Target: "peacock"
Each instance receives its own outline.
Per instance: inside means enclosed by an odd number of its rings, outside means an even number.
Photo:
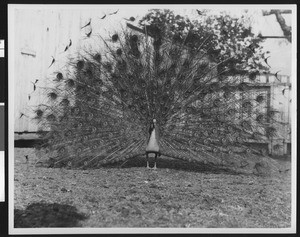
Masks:
[[[219,165],[238,168],[253,167],[263,161],[273,169],[277,169],[277,163],[268,157],[265,150],[251,145],[276,135],[276,114],[269,105],[267,93],[263,90],[258,89],[258,82],[252,72],[237,76],[231,72],[234,65],[228,63],[235,55],[218,62],[218,51],[215,46],[214,35],[204,31],[196,34],[193,30],[181,35],[166,35],[156,26],[137,26],[128,21],[126,28],[112,33],[105,37],[97,35],[97,40],[91,41],[91,45],[83,50],[75,57],[69,58],[65,65],[51,76],[47,87],[39,88],[44,97],[43,102],[33,107],[33,120],[38,124],[41,141],[37,147],[42,161],[50,167],[95,168],[110,164],[127,161],[137,157],[142,159],[146,156],[147,167],[150,168],[148,158],[152,152],[155,156],[154,170],[156,167],[157,158],[163,156],[194,163]],[[93,36],[92,29],[83,40]],[[95,47],[96,43],[102,46]]]

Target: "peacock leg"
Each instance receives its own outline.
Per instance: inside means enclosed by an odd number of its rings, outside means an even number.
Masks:
[[[148,157],[148,153],[146,153],[146,157],[147,165],[147,169],[151,169],[149,165]]]
[[[155,160],[153,169],[156,170],[157,169],[156,165],[157,155],[159,154],[155,153]]]

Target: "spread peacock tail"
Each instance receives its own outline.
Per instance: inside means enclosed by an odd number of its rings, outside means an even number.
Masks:
[[[251,142],[257,143],[275,135],[275,113],[268,104],[267,94],[257,89],[258,83],[253,75],[247,74],[236,76],[229,73],[232,68],[228,67],[228,62],[235,56],[218,62],[218,56],[212,59],[211,52],[215,46],[212,39],[214,35],[206,33],[196,35],[191,31],[182,36],[162,36],[158,29],[143,26],[140,32],[128,29],[94,41],[102,46],[100,50],[93,50],[93,44],[75,58],[70,58],[67,64],[51,78],[48,87],[40,89],[46,97],[43,102],[34,108],[34,119],[40,126],[42,142],[38,148],[44,152],[43,158],[47,157],[47,163],[52,167],[70,166],[79,168],[86,167],[97,167],[107,164],[127,160],[137,156],[144,157],[149,136],[149,126],[154,118],[159,128],[159,147],[161,155],[191,162],[199,162],[219,164],[238,167],[253,167],[258,161],[265,160],[275,169],[277,164],[265,156],[265,151],[251,146]]]

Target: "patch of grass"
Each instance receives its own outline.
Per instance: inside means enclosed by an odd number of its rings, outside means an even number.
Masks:
[[[15,222],[20,223],[20,214],[26,213],[32,208],[31,204],[43,202],[48,205],[39,205],[39,217],[45,215],[53,203],[73,208],[62,208],[62,217],[66,217],[69,210],[84,216],[69,222],[62,219],[45,219],[49,226],[55,226],[60,222],[75,226],[90,227],[177,227],[190,228],[197,227],[218,228],[222,227],[231,228],[285,228],[291,226],[291,179],[290,172],[284,172],[275,175],[263,176],[229,170],[221,167],[194,165],[176,160],[166,159],[158,159],[158,170],[146,170],[145,165],[145,159],[128,161],[122,168],[118,166],[89,170],[74,170],[59,168],[49,168],[35,167],[36,158],[33,149],[15,149],[15,210]],[[37,216],[26,215],[26,226],[38,226]],[[282,161],[285,168],[290,166],[290,161]],[[24,155],[29,155],[29,163],[25,160]],[[49,216],[56,217],[53,213]]]

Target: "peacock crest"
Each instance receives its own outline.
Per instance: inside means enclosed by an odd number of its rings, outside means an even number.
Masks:
[[[213,53],[218,54],[213,40],[216,36],[205,31],[195,34],[192,30],[182,35],[164,35],[158,27],[143,25],[136,26],[128,23],[127,28],[104,37],[97,36],[88,47],[75,57],[70,58],[65,66],[51,77],[48,88],[39,88],[45,96],[44,102],[34,107],[34,119],[40,126],[42,142],[38,147],[51,167],[69,166],[78,168],[89,167],[99,167],[103,165],[127,160],[137,156],[144,157],[149,140],[149,129],[154,117],[159,131],[158,142],[160,155],[192,162],[200,162],[242,167],[250,166],[261,160],[266,160],[275,167],[275,163],[264,157],[265,151],[251,146],[249,141],[256,142],[261,141],[276,134],[274,113],[269,109],[266,94],[257,90],[257,81],[252,72],[239,75],[230,74],[231,68],[228,63],[236,55],[220,60],[218,56],[212,58]],[[84,38],[93,37],[92,31]],[[102,46],[95,48],[95,43]]]

